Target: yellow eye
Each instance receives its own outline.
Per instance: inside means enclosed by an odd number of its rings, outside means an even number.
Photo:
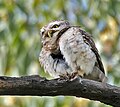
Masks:
[[[56,24],[51,27],[53,28],[59,28],[57,27],[61,26]]]
[[[60,26],[56,25],[55,28],[58,28]]]

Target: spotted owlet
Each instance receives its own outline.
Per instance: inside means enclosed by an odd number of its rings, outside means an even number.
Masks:
[[[69,22],[61,20],[57,21],[55,21],[51,22],[47,25],[43,27],[42,28],[40,32],[41,37],[42,47],[39,58],[39,60],[41,64],[44,68],[51,76],[55,78],[62,77],[73,77],[77,75],[81,76],[81,77],[98,81],[103,82],[106,80],[104,68],[99,54],[91,35],[84,31],[81,27],[77,26],[71,26]]]

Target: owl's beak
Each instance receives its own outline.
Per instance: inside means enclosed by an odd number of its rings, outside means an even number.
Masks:
[[[51,31],[47,31],[49,32],[47,33],[50,38],[52,37],[52,30],[49,30]]]
[[[58,30],[49,29],[47,33],[48,37],[52,38],[51,37],[53,36],[53,33],[58,32],[56,31],[60,31]]]

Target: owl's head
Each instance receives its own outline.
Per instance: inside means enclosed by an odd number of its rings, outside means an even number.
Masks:
[[[44,26],[44,27],[41,28],[40,33],[42,39],[45,40],[47,38],[51,39],[52,38],[57,37],[59,33],[60,32],[69,27],[70,25],[68,21],[59,20],[57,21],[53,21],[49,23],[49,24]]]
[[[56,20],[58,21],[53,21],[41,28],[40,32],[42,43],[42,45],[47,47],[48,49],[53,48],[56,44],[59,37],[70,27],[70,23],[68,21],[60,20]]]

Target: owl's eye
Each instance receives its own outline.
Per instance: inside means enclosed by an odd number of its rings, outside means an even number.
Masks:
[[[42,36],[45,32],[45,29],[42,28],[40,31],[40,32]]]
[[[42,35],[46,32],[44,31],[40,33],[42,34]]]
[[[53,28],[57,28],[61,25],[56,24],[51,27]]]

